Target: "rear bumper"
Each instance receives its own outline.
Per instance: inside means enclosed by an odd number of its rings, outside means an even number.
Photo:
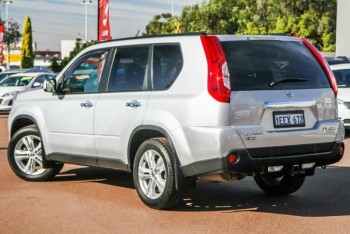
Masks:
[[[307,163],[315,163],[315,166],[321,166],[336,163],[342,159],[343,155],[339,153],[339,146],[344,146],[344,142],[327,143],[331,147],[326,151],[322,151],[327,147],[320,146],[318,152],[316,148],[316,153],[292,154],[285,154],[283,149],[281,149],[281,155],[273,153],[266,157],[266,152],[272,152],[278,150],[275,148],[266,148],[260,151],[263,154],[259,155],[255,154],[253,159],[246,149],[236,150],[228,152],[224,157],[220,158],[197,162],[181,167],[181,169],[185,177],[191,177],[214,173],[222,173],[226,172],[239,173],[249,175],[264,174],[268,173],[268,167],[273,166],[283,166],[284,168],[281,172],[285,174],[290,173],[293,168],[297,167],[301,169],[301,165]],[[233,153],[236,155],[237,159],[235,163],[228,163],[228,156]],[[300,172],[308,175],[313,173],[313,169]],[[311,145],[299,145],[294,147],[295,148],[305,147],[310,149]]]

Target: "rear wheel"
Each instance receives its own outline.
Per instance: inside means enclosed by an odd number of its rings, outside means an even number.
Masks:
[[[287,195],[297,191],[303,185],[305,178],[305,176],[297,175],[299,176],[284,175],[286,176],[278,177],[262,176],[258,176],[254,177],[255,180],[258,186],[266,193],[270,195],[274,195],[279,196]]]
[[[175,175],[174,156],[169,144],[165,138],[155,138],[144,141],[137,151],[134,162],[133,171],[133,178],[135,187],[141,200],[148,206],[157,209],[166,209],[175,206],[179,200],[180,196],[180,191],[176,190],[175,185]]]
[[[43,181],[48,180],[54,177],[62,168],[64,164],[62,163],[56,164],[51,168],[43,168],[43,155],[45,155],[41,137],[37,128],[33,125],[26,127],[19,130],[15,133],[11,139],[8,149],[8,160],[11,167],[15,174],[21,178],[25,180],[32,181]]]

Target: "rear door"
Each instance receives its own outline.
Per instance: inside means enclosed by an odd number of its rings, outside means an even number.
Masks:
[[[123,47],[116,49],[107,84],[106,91],[101,95],[96,104],[94,123],[94,140],[97,152],[99,156],[99,166],[118,168],[123,169],[127,169],[123,167],[127,164],[127,149],[131,133],[137,127],[142,125],[145,113],[147,108],[147,104],[150,94],[148,87],[148,78],[149,73],[148,64],[150,53],[150,46],[146,45],[137,46]]]
[[[306,47],[298,38],[276,37],[223,37],[222,44],[226,55],[230,73],[231,85],[230,121],[232,125],[236,127],[245,145],[252,155],[259,154],[264,151],[266,155],[281,154],[290,154],[322,151],[331,146],[336,136],[338,123],[336,113],[336,100],[326,75],[317,61]],[[304,145],[305,147],[293,147],[296,145]]]

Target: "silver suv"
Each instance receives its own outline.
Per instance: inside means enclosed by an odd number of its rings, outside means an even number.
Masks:
[[[18,95],[10,114],[8,125],[10,140],[8,151],[8,160],[13,171],[24,180],[41,181],[51,179],[62,169],[63,163],[69,163],[118,169],[132,172],[136,189],[142,201],[152,208],[165,209],[176,205],[184,191],[191,187],[198,178],[210,181],[236,181],[248,176],[253,176],[259,187],[270,195],[286,195],[297,191],[302,185],[306,176],[313,175],[316,167],[323,166],[340,161],[344,152],[344,125],[337,115],[337,86],[334,76],[325,60],[311,44],[303,38],[275,36],[192,35],[147,37],[117,40],[100,43],[83,50],[55,79],[44,82],[44,89]]]

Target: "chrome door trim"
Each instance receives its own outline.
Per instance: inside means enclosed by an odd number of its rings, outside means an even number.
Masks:
[[[317,107],[315,99],[311,101],[299,101],[281,102],[266,102],[263,104],[263,108],[264,110],[269,109],[289,108],[310,108]]]

